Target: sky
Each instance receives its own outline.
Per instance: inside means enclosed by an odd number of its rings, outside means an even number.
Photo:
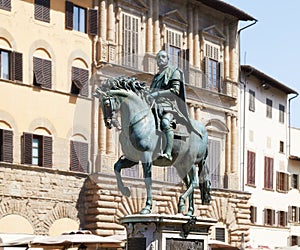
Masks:
[[[299,16],[300,4],[300,0],[290,0],[286,1],[282,0],[222,0],[225,2],[234,6],[255,18],[258,22],[254,25],[241,31],[241,64],[245,64],[250,65],[299,93],[299,96],[291,100],[291,107],[290,111],[292,127],[300,128],[300,38]],[[253,23],[251,22],[240,21],[239,29]],[[295,96],[293,93],[288,98]]]

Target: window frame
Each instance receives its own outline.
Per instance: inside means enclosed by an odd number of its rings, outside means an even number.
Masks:
[[[130,14],[126,12],[122,12],[122,65],[124,66],[134,68],[138,68],[139,64],[139,60],[138,59],[140,47],[139,40],[139,33],[141,25],[140,20],[140,18],[136,15]]]
[[[274,159],[270,157],[265,156],[264,159],[264,189],[269,190],[273,190],[274,186]]]
[[[249,110],[255,112],[255,91],[254,91],[250,89],[249,90]]]
[[[278,211],[278,226],[285,227],[287,226],[287,212],[285,211]]]
[[[291,179],[291,188],[298,189],[299,189],[299,175],[297,174],[292,174]]]
[[[279,122],[283,124],[284,124],[285,120],[284,117],[285,119],[285,106],[281,104],[279,104]]]
[[[266,117],[272,119],[272,111],[273,101],[271,99],[267,98],[266,99]]]
[[[272,226],[275,225],[275,210],[269,208],[265,208],[264,211],[264,225],[268,226]]]
[[[250,206],[250,219],[251,223],[256,224],[257,222],[257,207],[253,206]]]
[[[252,151],[248,150],[247,153],[247,185],[255,186],[255,181],[256,163],[256,153]]]
[[[30,133],[24,132],[22,138],[22,164],[25,164],[38,166],[42,167],[51,168],[53,163],[53,158],[52,160],[53,152],[53,141],[52,136],[48,136]],[[34,164],[33,161],[33,139],[35,139],[39,140],[40,144],[38,150],[38,154],[37,156],[38,160],[38,164]]]

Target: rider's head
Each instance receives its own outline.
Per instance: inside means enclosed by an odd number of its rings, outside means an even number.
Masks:
[[[169,61],[169,57],[166,51],[162,50],[158,52],[156,56],[157,64],[157,65],[160,69],[162,68],[166,68],[164,67],[168,66]]]

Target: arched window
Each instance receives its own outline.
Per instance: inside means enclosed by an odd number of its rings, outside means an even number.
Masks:
[[[73,62],[72,67],[71,77],[72,77],[71,89],[71,93],[75,95],[79,95],[83,96],[88,97],[89,93],[88,82],[89,84],[89,72],[86,63],[83,61],[78,59]]]

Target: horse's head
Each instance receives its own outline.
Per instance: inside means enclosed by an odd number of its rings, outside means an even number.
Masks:
[[[116,114],[120,106],[119,99],[115,96],[110,95],[108,91],[107,93],[98,88],[97,88],[94,94],[95,97],[98,97],[101,105],[105,126],[110,129],[114,126],[115,127],[119,128],[120,126],[119,122],[117,119]]]

